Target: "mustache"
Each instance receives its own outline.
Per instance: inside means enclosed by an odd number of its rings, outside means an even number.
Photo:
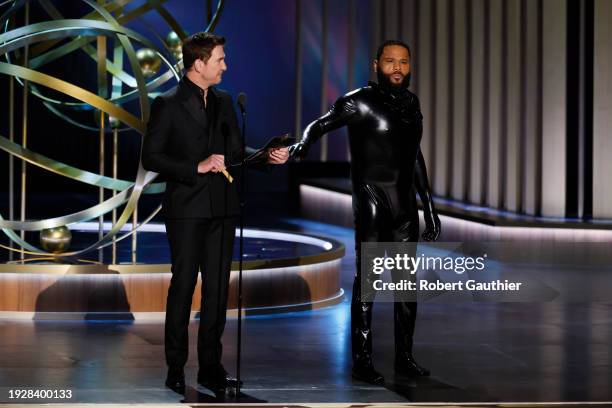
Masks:
[[[400,72],[394,72],[390,74],[383,74],[380,70],[377,74],[379,84],[382,84],[387,87],[394,89],[404,89],[410,87],[411,75],[410,71],[407,75],[404,75]],[[391,82],[391,76],[398,74],[402,76],[401,83],[396,85]]]

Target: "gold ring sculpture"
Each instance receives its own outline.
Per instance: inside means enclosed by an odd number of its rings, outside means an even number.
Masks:
[[[79,19],[65,19],[49,0],[36,0],[53,19],[12,29],[12,19],[21,7],[29,7],[30,0],[16,0],[0,18],[0,74],[11,76],[56,115],[69,123],[85,129],[106,132],[104,118],[108,118],[109,127],[115,132],[135,130],[143,137],[149,114],[149,98],[156,95],[155,90],[172,79],[178,82],[182,62],[180,43],[187,34],[163,6],[164,0],[144,0],[142,4],[129,10],[123,8],[134,0],[118,0],[105,3],[83,0],[93,11]],[[150,221],[160,210],[161,205],[147,217],[122,235],[117,235],[135,211],[141,194],[163,193],[166,183],[152,183],[158,174],[143,169],[140,159],[136,178],[133,182],[86,171],[38,154],[0,134],[0,149],[17,158],[53,173],[91,185],[118,192],[105,201],[101,192],[101,203],[78,212],[48,219],[27,221],[6,220],[0,216],[0,228],[19,248],[0,245],[4,249],[21,253],[55,258],[74,257],[106,247],[135,233],[138,227]],[[90,220],[116,210],[125,203],[124,209],[109,231],[96,242],[78,251],[55,253],[36,247],[18,235],[15,231],[41,231]],[[81,50],[98,62],[98,94],[66,81],[39,71],[45,65],[77,50]],[[157,11],[172,30],[165,41],[153,32],[164,46],[160,47],[143,35],[123,26],[151,10]],[[90,127],[69,116],[70,112],[92,110],[98,119],[99,128]],[[107,59],[105,39],[97,48],[89,44],[102,37],[115,38],[112,60]],[[219,0],[216,9],[205,31],[212,31],[218,23],[225,1]],[[33,55],[24,57],[21,65],[11,59],[11,54],[24,47]],[[51,89],[72,98],[65,101],[45,95],[38,86]],[[139,100],[139,112],[136,116],[121,106],[131,100]],[[123,69],[124,52],[127,58],[133,77]],[[108,91],[106,81],[107,72],[112,78],[111,95],[107,97]],[[144,47],[137,51],[133,48],[133,41]],[[158,76],[162,64],[168,68]],[[123,85],[131,89],[122,94]],[[73,38],[67,42],[62,40]]]

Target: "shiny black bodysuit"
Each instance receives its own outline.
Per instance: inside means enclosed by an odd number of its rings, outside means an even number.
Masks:
[[[351,306],[352,352],[354,365],[371,366],[372,342],[371,320],[373,303],[361,300],[361,242],[399,242],[418,241],[419,223],[416,196],[418,192],[424,207],[426,230],[422,236],[427,240],[436,240],[440,230],[440,223],[434,208],[424,160],[420,147],[422,132],[422,117],[417,96],[406,89],[399,92],[392,92],[371,82],[367,87],[355,90],[338,99],[330,111],[307,127],[302,140],[295,148],[294,156],[305,156],[310,146],[325,133],[347,125],[350,144],[354,218],[356,227],[355,242],[357,265]],[[412,358],[412,343],[417,307],[416,302],[400,302],[394,304],[396,362],[404,358]],[[372,276],[365,276],[366,282],[371,283]]]

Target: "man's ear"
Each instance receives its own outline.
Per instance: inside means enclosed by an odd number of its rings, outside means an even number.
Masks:
[[[197,65],[202,63],[203,62],[199,59],[196,59],[193,63],[192,67],[196,72],[200,72],[201,68],[201,65]]]
[[[373,63],[373,69],[375,73],[377,73],[378,67],[378,60],[374,59],[372,65]]]

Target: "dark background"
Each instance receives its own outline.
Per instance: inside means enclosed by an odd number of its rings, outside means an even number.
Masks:
[[[257,147],[271,137],[295,130],[295,80],[296,2],[280,0],[250,1],[228,0],[215,32],[227,38],[226,52],[228,69],[219,87],[226,90],[236,97],[240,91],[248,94],[247,144]],[[72,125],[48,110],[37,97],[30,95],[28,106],[28,149],[87,171],[98,172],[99,133]],[[321,1],[307,1],[302,4],[301,11],[304,22],[302,48],[303,84],[302,113],[305,125],[321,113]],[[343,2],[332,2],[328,10],[332,23],[329,28],[328,99],[330,103],[347,90],[347,25]],[[96,62],[81,51],[76,51],[37,70],[83,87],[97,93]],[[43,193],[70,193],[97,194],[97,188],[78,183],[28,165],[28,194]],[[166,1],[164,6],[188,34],[203,30],[207,23],[205,2]],[[120,132],[119,163],[119,178],[132,180],[136,173],[142,136],[134,131]],[[126,26],[144,35],[161,47],[159,40],[151,33],[152,29],[163,39],[171,29],[157,12],[151,11]],[[250,191],[288,191],[287,170],[286,166],[274,170],[273,176],[251,173]],[[0,78],[1,111],[0,133],[8,138],[9,77],[3,74]],[[86,4],[72,1],[53,1],[54,6],[67,18],[78,18],[92,11]],[[15,141],[20,144],[22,120],[22,85],[16,82],[14,99]],[[353,56],[359,63],[355,79],[364,84],[368,80],[368,41]],[[93,110],[69,113],[70,117],[90,126],[96,126]],[[330,159],[346,160],[346,140],[341,140],[331,147]],[[36,2],[31,4],[30,22],[46,21],[49,17]],[[112,136],[106,135],[106,176],[111,174]],[[73,99],[39,85],[41,93],[64,100]],[[362,36],[367,36],[367,9],[363,9],[359,31]],[[3,175],[8,174],[8,154],[1,152],[0,165]],[[138,116],[139,105],[131,101],[123,107]],[[0,192],[8,191],[8,176],[0,177]],[[15,159],[15,185],[19,186],[20,160]],[[109,58],[115,39],[107,38]],[[23,10],[17,13],[15,21],[24,23]],[[157,91],[166,89],[176,84],[173,80]],[[124,69],[131,74],[129,64],[125,56]],[[21,56],[19,52],[9,54],[12,60]],[[133,40],[135,50],[142,46]],[[126,10],[134,7],[131,3]]]

